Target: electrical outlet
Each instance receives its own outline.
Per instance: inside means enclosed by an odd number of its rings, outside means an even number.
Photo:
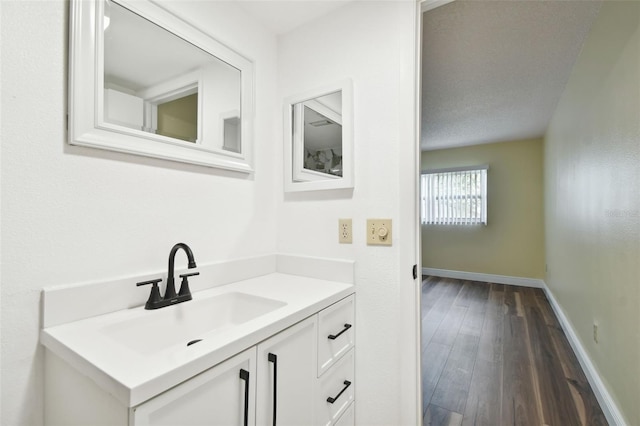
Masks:
[[[339,219],[339,243],[344,244],[352,244],[352,219],[348,219]]]
[[[596,344],[600,343],[599,342],[598,329],[598,324],[594,322],[593,325],[593,339]]]
[[[367,245],[383,245],[392,246],[392,219],[367,219]]]

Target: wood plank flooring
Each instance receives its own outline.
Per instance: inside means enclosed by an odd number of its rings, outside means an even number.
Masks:
[[[433,277],[423,277],[422,293],[422,376],[424,425],[477,425],[495,426],[508,425],[537,426],[599,426],[608,424],[543,291],[538,289]]]

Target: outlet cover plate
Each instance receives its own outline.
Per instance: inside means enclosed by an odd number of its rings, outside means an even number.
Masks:
[[[392,246],[392,219],[367,219],[367,228],[366,232],[367,238],[367,245],[379,245]]]
[[[339,219],[339,243],[344,244],[352,244],[352,219],[348,219]]]

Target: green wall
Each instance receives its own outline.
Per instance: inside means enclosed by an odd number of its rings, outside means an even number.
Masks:
[[[600,12],[585,43],[548,129],[545,141],[545,185],[546,251],[549,270],[545,281],[570,322],[588,355],[629,425],[640,425],[640,97],[640,2],[604,1]],[[598,344],[593,339],[593,323],[598,325]]]
[[[543,145],[541,139],[498,143],[422,152],[422,170],[488,164],[487,191],[487,204],[488,216],[487,225],[465,226],[422,225],[422,267],[530,278],[543,278],[545,269],[544,259],[543,186]]]
[[[157,133],[162,135],[179,139],[191,142],[197,141],[198,131],[197,121],[198,115],[198,93],[193,94],[164,103],[158,105],[158,126]]]

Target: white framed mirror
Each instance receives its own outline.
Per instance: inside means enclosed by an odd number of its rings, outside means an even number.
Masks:
[[[149,0],[72,0],[70,12],[69,117],[69,144],[80,145],[249,173],[253,172],[252,150],[253,138],[253,63],[246,58]]]
[[[326,85],[285,99],[284,106],[284,187],[286,192],[350,188],[354,187],[353,152],[353,134],[352,83],[350,78],[336,83]]]

